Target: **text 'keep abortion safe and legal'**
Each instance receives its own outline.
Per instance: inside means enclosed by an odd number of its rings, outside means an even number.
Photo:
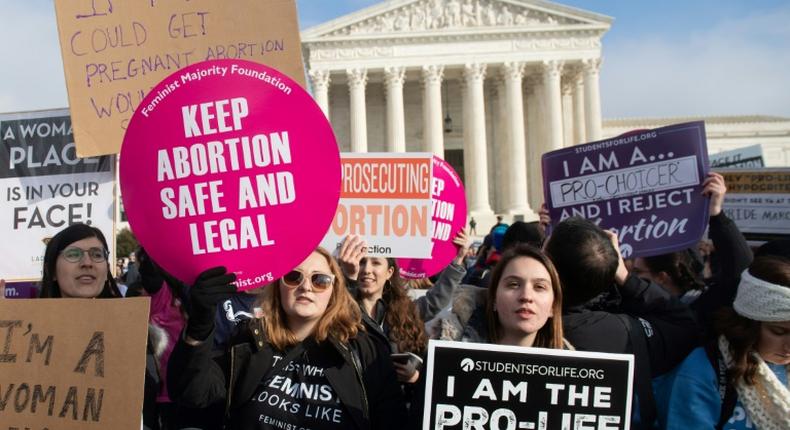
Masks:
[[[195,177],[273,166],[288,165],[292,163],[291,151],[288,131],[282,131],[206,141],[159,150],[157,154],[157,182],[164,183]],[[224,178],[163,187],[159,192],[163,217],[168,220],[212,214],[223,214],[232,204],[235,209],[244,210],[290,204],[296,200],[293,172],[283,171],[260,173],[253,176],[240,176],[238,180],[239,197],[232,202],[223,192]],[[211,219],[189,223],[189,227],[193,256],[274,245],[275,241],[269,237],[265,213],[232,218]],[[185,106],[181,108],[185,138],[189,139],[244,130],[244,119],[250,114],[247,98],[238,97]]]

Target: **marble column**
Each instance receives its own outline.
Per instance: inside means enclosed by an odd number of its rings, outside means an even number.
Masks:
[[[562,63],[555,60],[543,61],[543,82],[545,97],[546,115],[546,128],[545,133],[546,141],[545,151],[551,151],[563,148],[563,129],[562,112],[561,77]]]
[[[444,67],[440,65],[422,66],[423,98],[423,137],[424,151],[429,152],[443,159],[444,157],[444,146],[443,125],[441,92]]]
[[[504,76],[498,76],[494,78],[494,86],[496,104],[494,107],[494,133],[493,152],[492,157],[496,162],[494,163],[498,168],[493,169],[492,175],[494,178],[494,194],[491,198],[491,202],[493,206],[493,210],[498,213],[506,211],[509,203],[509,188],[511,184],[511,179],[507,161],[510,142],[509,133],[509,123],[507,100],[506,85]]]
[[[486,65],[475,63],[464,65],[464,77],[466,84],[466,90],[464,107],[466,112],[464,116],[466,120],[464,127],[469,128],[468,137],[464,142],[464,164],[465,176],[464,180],[467,192],[469,213],[485,215],[492,213],[489,202],[486,143],[484,85]]]
[[[587,143],[585,125],[584,87],[582,73],[577,70],[573,78],[573,91],[572,95],[573,99],[573,111],[574,133],[573,144]]]
[[[388,152],[406,152],[405,135],[405,126],[403,96],[403,87],[405,79],[405,69],[401,67],[386,67],[384,73],[386,85],[387,99],[387,140],[386,145]]]
[[[563,146],[568,147],[573,145],[573,104],[572,91],[573,87],[571,81],[566,78],[561,80],[561,87],[563,126]]]
[[[351,152],[367,152],[367,127],[366,112],[365,91],[367,80],[367,69],[348,69],[347,74],[350,96],[350,121],[351,131],[350,135],[351,139]]]
[[[594,141],[602,139],[602,128],[599,81],[599,70],[601,63],[601,58],[595,58],[593,59],[587,59],[583,61],[583,70],[585,94],[585,115],[586,137],[587,141]]]
[[[543,200],[541,159],[545,146],[545,139],[544,135],[545,123],[544,116],[545,110],[543,81],[541,77],[537,75],[532,75],[527,80],[526,96],[527,100],[527,115],[528,121],[527,127],[528,143],[528,173],[530,205],[534,209],[539,209]]]
[[[523,105],[522,80],[524,73],[524,64],[515,62],[508,62],[503,65],[502,71],[505,84],[507,121],[508,127],[508,159],[501,160],[501,165],[506,166],[509,178],[508,197],[506,201],[506,213],[511,214],[525,214],[530,211],[528,202],[527,179],[527,169]]]
[[[311,80],[314,98],[319,107],[322,109],[327,118],[329,118],[329,86],[331,81],[330,76],[330,72],[327,70],[316,70],[314,69],[309,71],[309,75]]]

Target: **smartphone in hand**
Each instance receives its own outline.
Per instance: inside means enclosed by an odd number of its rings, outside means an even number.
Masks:
[[[404,365],[411,364],[417,369],[421,368],[423,361],[421,357],[413,353],[408,352],[406,353],[395,353],[390,355],[393,362],[398,363]]]

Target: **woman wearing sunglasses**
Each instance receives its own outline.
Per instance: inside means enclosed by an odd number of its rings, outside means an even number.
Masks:
[[[48,243],[45,251],[43,273],[40,292],[40,298],[102,298],[121,297],[107,259],[109,254],[106,239],[99,229],[83,224],[74,224],[62,230],[53,237]]]
[[[325,250],[318,248],[299,266],[265,289],[261,297],[261,314],[239,326],[242,330],[232,339],[228,353],[218,357],[212,354],[213,321],[215,303],[234,291],[235,275],[222,268],[211,269],[201,275],[190,293],[192,300],[192,314],[185,333],[169,360],[169,392],[183,404],[203,408],[218,404],[225,404],[227,429],[278,429],[287,428],[334,429],[403,429],[406,409],[385,345],[366,334],[362,326],[360,310],[346,289],[339,267]]]

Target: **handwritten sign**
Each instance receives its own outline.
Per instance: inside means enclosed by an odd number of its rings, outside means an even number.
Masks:
[[[708,166],[704,122],[694,122],[665,127],[555,151],[543,155],[544,194],[552,220],[555,224],[571,216],[580,216],[597,222],[601,227],[614,229],[618,235],[624,258],[657,255],[691,247],[701,239],[708,223],[708,199],[702,196],[702,183],[708,171]]]
[[[432,244],[431,259],[412,259],[402,258],[397,260],[401,277],[407,279],[419,279],[431,276],[443,270],[456,256],[458,249],[453,243],[455,236],[465,227],[465,223],[467,206],[463,183],[450,164],[435,155],[432,160],[431,213],[431,238]]]
[[[110,252],[114,252],[115,184],[115,156],[79,158],[76,153],[72,130],[72,122],[67,109],[0,115],[0,209],[0,255],[0,273],[6,280],[41,280],[45,241],[67,226],[76,223],[85,223],[99,228],[109,240]]]
[[[719,172],[724,176],[728,191],[725,197],[723,209],[729,218],[733,220],[742,232],[747,233],[782,234],[790,235],[790,169],[784,168],[766,168],[753,170],[728,169]]]
[[[584,352],[432,340],[429,343],[427,380],[423,423],[423,429],[507,428],[512,429],[629,429],[632,403],[633,355]]]
[[[373,256],[427,258],[431,256],[431,199],[432,157],[431,153],[343,153],[342,158],[342,187],[339,204],[330,228],[322,242],[322,246],[330,251],[339,248],[347,234],[361,235],[368,243],[367,254]]]
[[[0,352],[0,420],[5,428],[64,430],[116,429],[121,430],[139,430],[141,421],[149,302],[147,298],[122,299],[40,299],[0,300],[0,337],[5,340]]]
[[[316,248],[328,229],[337,207],[340,185],[340,157],[332,129],[325,116],[309,94],[294,81],[275,70],[259,64],[240,60],[215,60],[190,66],[167,77],[146,97],[130,123],[121,152],[120,177],[124,206],[133,231],[154,260],[179,279],[191,284],[198,274],[207,268],[223,265],[237,274],[239,289],[255,288],[276,279],[299,264]]]
[[[55,0],[59,35],[71,111],[75,125],[75,137],[80,157],[118,153],[125,130],[134,111],[153,87],[166,76],[180,69],[198,62],[219,59],[245,59],[275,67],[304,87],[304,75],[295,4],[294,0],[235,0],[231,3],[219,0],[175,1],[153,0]]]

